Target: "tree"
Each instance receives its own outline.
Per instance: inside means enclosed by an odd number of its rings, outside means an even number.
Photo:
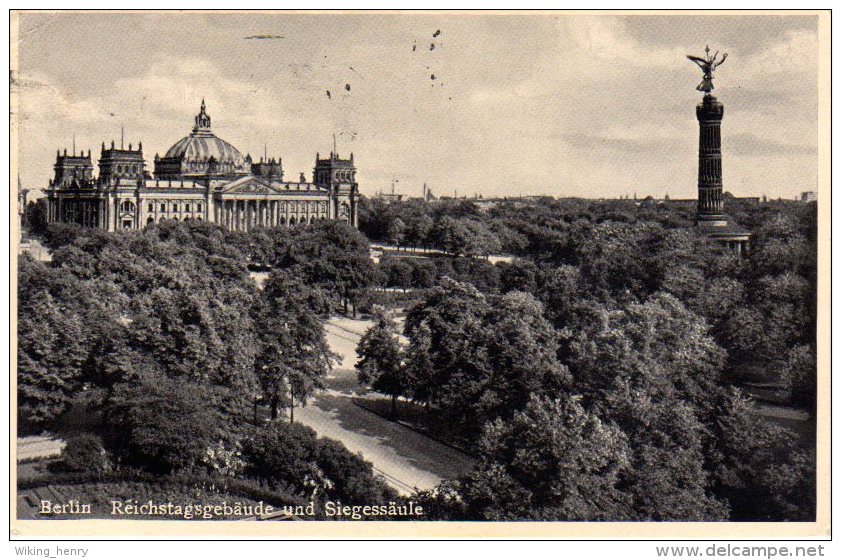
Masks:
[[[789,350],[781,375],[782,384],[792,393],[792,401],[796,404],[806,407],[814,412],[817,399],[817,363],[815,349],[810,345],[796,345]]]
[[[464,422],[465,431],[474,431],[477,421],[480,428],[485,419],[477,420],[471,407],[466,404],[466,394],[476,395],[477,390],[471,379],[486,380],[485,362],[477,351],[476,339],[482,336],[479,331],[485,328],[483,318],[489,310],[489,303],[486,297],[471,285],[444,278],[438,286],[432,289],[424,300],[409,311],[406,321],[405,332],[410,341],[409,355],[414,360],[410,367],[418,374],[427,374],[428,377],[415,377],[415,398],[424,397],[431,406],[447,414],[452,414],[451,421]],[[431,367],[414,367],[415,362],[430,363]],[[429,349],[425,354],[421,354],[421,348]]]
[[[346,315],[350,305],[355,318],[357,304],[378,279],[378,271],[371,259],[368,241],[358,230],[346,224],[334,221],[325,221],[298,232],[295,242],[289,246],[279,264],[281,268],[296,269],[309,284],[320,286],[328,293],[337,297],[341,301]]]
[[[81,390],[84,380],[82,367],[88,355],[87,332],[83,316],[44,289],[32,292],[22,289],[19,301],[18,330],[18,373],[17,384],[19,413],[22,424],[42,425],[60,415],[70,404],[73,397]],[[41,264],[21,259],[21,267],[44,268]]]
[[[628,380],[634,385],[642,388],[654,398],[682,398],[696,404],[703,404],[708,400],[717,384],[724,361],[724,353],[709,335],[706,323],[669,294],[657,293],[642,303],[631,303],[617,309],[591,302],[589,306],[581,305],[577,317],[568,323],[562,343],[561,359],[568,364],[574,375],[576,390],[594,399],[601,391],[616,385],[618,380]]]
[[[768,221],[754,231],[751,240],[751,250],[748,257],[751,264],[752,273],[755,277],[772,276],[787,273],[800,274],[806,261],[810,256],[808,243],[791,218],[781,215],[775,219]]]
[[[105,408],[105,441],[107,446],[123,464],[139,467],[156,474],[166,474],[178,471],[191,471],[199,466],[208,448],[224,437],[228,430],[217,404],[223,395],[212,387],[182,380],[154,377],[132,384],[122,384],[117,386],[107,400]]]
[[[462,254],[468,242],[469,231],[462,221],[448,216],[445,216],[436,222],[433,228],[433,237],[436,241],[435,244],[445,251],[454,255]]]
[[[478,220],[467,220],[467,226],[470,233],[467,245],[464,249],[465,254],[472,256],[482,256],[487,257],[492,254],[498,253],[502,250],[502,245],[496,234],[487,226],[482,222]]]
[[[380,261],[380,267],[384,272],[387,279],[386,285],[390,287],[397,287],[405,290],[412,287],[412,275],[414,267],[408,262],[411,259],[387,257]]]
[[[432,290],[426,299],[409,312],[406,325],[406,333],[410,341],[407,368],[412,378],[413,395],[417,399],[426,401],[449,425],[456,426],[465,437],[478,434],[486,422],[497,417],[507,418],[525,405],[533,394],[555,394],[568,386],[571,380],[567,369],[557,359],[557,333],[543,316],[542,306],[532,296],[517,291],[500,296],[489,296],[466,284],[444,279],[439,287]]]
[[[406,394],[409,388],[403,365],[402,352],[399,342],[394,331],[394,324],[382,311],[377,318],[375,323],[361,338],[356,350],[357,355],[360,359],[356,365],[359,383],[369,385],[373,389],[391,396],[391,412],[393,417],[397,417],[396,402],[398,397]]]
[[[629,466],[624,478],[623,485],[632,498],[631,510],[636,519],[661,521],[672,520],[697,521],[728,519],[728,507],[712,494],[710,477],[705,468],[705,455],[704,438],[706,428],[699,419],[697,409],[686,401],[653,392],[651,387],[641,387],[627,380],[622,380],[606,393],[603,400],[594,408],[603,420],[615,423],[627,437],[630,445]]]
[[[493,520],[621,520],[630,518],[629,498],[620,488],[624,471],[629,468],[630,452],[625,435],[614,426],[604,423],[588,412],[573,398],[532,397],[525,408],[508,421],[497,420],[486,428],[480,447],[481,458],[479,464],[462,482],[462,493],[470,518]]]
[[[503,293],[511,291],[520,291],[535,294],[537,290],[537,268],[533,261],[519,259],[510,263],[503,261],[495,265],[500,272],[500,291]]]
[[[314,313],[311,304],[317,298],[302,281],[282,271],[276,271],[270,276],[263,289],[260,302],[256,310],[260,349],[256,358],[256,367],[263,394],[270,405],[272,419],[277,418],[279,407],[290,408],[290,421],[294,423],[294,408],[296,403],[305,405],[309,397],[317,390],[324,387],[324,378],[329,372],[336,357],[327,344],[322,323]]]
[[[425,213],[413,217],[408,223],[406,235],[407,242],[410,242],[415,249],[419,244],[425,247],[428,242],[430,233],[434,226],[434,221],[432,217]]]
[[[434,284],[436,277],[436,268],[434,264],[429,261],[429,259],[418,259],[413,265],[411,277],[411,284],[413,288],[423,289],[430,288]]]
[[[763,421],[754,410],[754,404],[735,388],[720,391],[715,400],[715,407],[711,413],[709,447],[705,453],[712,482],[711,488],[717,497],[728,502],[732,510],[731,519],[735,521],[768,521],[772,520],[811,521],[815,520],[816,488],[814,452],[802,450],[791,432]]]
[[[72,243],[76,238],[85,234],[85,229],[78,224],[72,223],[55,222],[48,225],[44,237],[45,245],[51,249],[56,249],[62,246]]]
[[[405,238],[407,227],[405,223],[398,217],[394,217],[389,224],[387,235],[388,235],[388,240],[399,249]]]

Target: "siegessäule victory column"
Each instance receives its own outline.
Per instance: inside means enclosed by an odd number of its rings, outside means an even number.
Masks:
[[[725,245],[740,254],[747,250],[750,237],[750,233],[736,224],[724,214],[721,145],[721,123],[725,108],[712,93],[713,87],[713,71],[727,59],[727,53],[718,60],[718,51],[711,56],[708,45],[705,50],[706,57],[687,55],[687,58],[699,66],[703,72],[702,82],[695,89],[704,93],[703,101],[696,106],[696,114],[699,124],[698,181],[698,200],[696,220],[697,227],[711,240]]]

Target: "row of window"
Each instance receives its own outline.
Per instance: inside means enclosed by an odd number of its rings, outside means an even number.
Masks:
[[[117,174],[122,175],[124,174],[129,175],[138,175],[140,172],[140,165],[126,165],[118,164],[116,167]]]
[[[326,201],[297,201],[285,202],[279,202],[279,209],[281,213],[294,212],[309,212],[316,213],[320,211],[321,213],[327,212],[328,204]],[[235,204],[225,206],[226,209],[229,209],[235,212],[239,209],[243,209],[243,205],[238,203],[238,201],[233,201]],[[263,209],[267,207],[262,204]],[[248,206],[253,208],[253,204]]]
[[[194,211],[199,212],[203,212],[203,204],[199,202],[194,204],[187,202],[183,204],[183,212],[189,213]],[[135,211],[136,207],[132,201],[126,200],[120,204],[120,212],[132,213]],[[170,203],[170,211],[175,212],[179,212],[182,208],[178,202]],[[147,208],[149,213],[155,213],[156,202],[149,202]],[[167,212],[167,203],[162,201],[159,205],[159,212]]]
[[[183,212],[189,212],[193,211],[193,207],[191,203],[184,203],[183,208]],[[179,212],[179,203],[171,203],[171,212]],[[167,212],[167,203],[163,202],[159,206],[159,212]],[[202,203],[195,203],[195,212],[203,212]],[[155,203],[150,202],[148,205],[148,212],[153,213],[155,210]]]
[[[179,221],[177,217],[170,218],[162,217],[157,221],[164,222],[168,220]],[[150,224],[155,222],[155,217],[151,216],[147,218],[146,223]],[[189,216],[182,220],[186,222],[191,221],[191,219]],[[201,222],[203,218],[199,217],[195,217],[194,220]]]
[[[349,170],[345,171],[343,170],[333,171],[333,181],[340,182],[353,182],[354,180],[355,172]],[[326,183],[330,178],[330,172],[319,172],[319,183]]]

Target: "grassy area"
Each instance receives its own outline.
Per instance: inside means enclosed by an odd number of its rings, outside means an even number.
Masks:
[[[403,399],[398,399],[396,403],[396,416],[392,412],[392,401],[390,397],[376,393],[371,393],[363,397],[356,397],[354,403],[380,416],[402,424],[439,442],[457,449],[469,455],[475,443],[464,438],[450,423],[443,421],[419,404]]]

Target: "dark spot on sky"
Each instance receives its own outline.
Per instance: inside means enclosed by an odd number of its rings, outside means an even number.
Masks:
[[[330,98],[331,100],[331,92],[328,90],[326,90],[326,94],[329,100]]]
[[[417,48],[417,45],[415,44],[413,44],[412,51],[415,52]]]
[[[350,91],[351,89],[351,88],[350,84],[346,84],[345,87],[346,91]]]
[[[435,80],[436,78],[437,77],[433,74],[431,74],[430,78],[431,80]]]
[[[436,43],[431,43],[430,45],[430,49],[428,50],[432,51],[434,50],[436,45],[434,44]]]
[[[432,34],[433,38],[437,37],[441,34],[441,30],[439,29],[440,30],[436,30],[436,31],[433,35]]]

